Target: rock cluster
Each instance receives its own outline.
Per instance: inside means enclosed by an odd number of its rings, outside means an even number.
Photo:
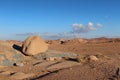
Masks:
[[[48,47],[48,45],[43,41],[45,40],[43,40],[38,36],[31,36],[27,38],[24,42],[21,49],[18,49],[21,47],[14,44],[10,44],[9,42],[5,41],[0,41],[0,66],[24,66],[23,62],[27,59],[25,55],[30,55],[28,56],[35,55],[36,55],[43,52],[47,51]]]
[[[15,44],[11,44],[8,42],[4,41],[0,41],[0,66],[16,66],[23,67],[25,65],[24,62],[27,61],[29,62],[32,58],[34,60],[40,60],[44,61],[42,60],[50,61],[61,60],[65,57],[73,58],[77,57],[77,54],[71,53],[61,52],[53,50],[48,50],[48,44],[38,36],[31,36],[29,37],[23,42],[22,47],[19,46]],[[30,60],[28,58],[29,55]]]

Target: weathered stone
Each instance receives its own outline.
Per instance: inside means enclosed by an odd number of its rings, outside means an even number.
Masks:
[[[42,40],[39,36],[31,36],[27,38],[24,42],[22,46],[22,50],[25,55],[34,55],[44,52],[48,50],[48,45],[44,42],[46,41]]]
[[[98,59],[96,56],[92,55],[90,57],[89,55],[89,60],[93,61],[97,61]]]
[[[9,77],[12,79],[18,79],[20,80],[24,79],[35,76],[35,74],[31,73],[26,74],[21,72],[18,72]]]
[[[15,63],[12,65],[22,67],[25,65],[22,63]]]
[[[79,38],[78,41],[80,43],[87,43],[88,41],[84,39]]]
[[[77,54],[71,53],[65,53],[53,50],[48,50],[47,52],[35,55],[31,56],[35,59],[42,60],[52,61],[57,60],[62,60],[64,57],[75,58],[77,57]]]
[[[65,42],[65,40],[63,39],[59,39],[59,44],[64,44]]]
[[[55,57],[50,57],[45,59],[48,61],[54,61],[55,59]]]
[[[0,74],[0,75],[9,76],[14,73],[16,72],[13,71],[2,71]]]
[[[12,45],[4,41],[0,41],[0,66],[13,66],[14,63],[23,61],[24,59],[24,55],[21,53],[15,50],[12,46]]]

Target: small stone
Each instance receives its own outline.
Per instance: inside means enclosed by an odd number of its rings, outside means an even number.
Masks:
[[[77,57],[77,62],[82,63],[83,63],[87,62],[87,58],[85,56],[79,55]]]
[[[64,39],[60,39],[59,42],[60,44],[64,44],[65,42],[65,40]]]
[[[62,58],[60,57],[50,57],[45,60],[49,61],[53,61],[58,60],[62,60]]]
[[[25,65],[22,63],[15,63],[12,65],[22,67]]]
[[[84,39],[79,38],[78,41],[80,43],[87,43],[88,41]]]
[[[60,57],[55,57],[55,60],[62,60],[62,58]]]
[[[89,55],[89,60],[93,61],[97,61],[98,59],[96,56],[92,55],[90,57]]]
[[[45,59],[48,61],[54,61],[56,59],[54,57],[50,57],[50,58]]]

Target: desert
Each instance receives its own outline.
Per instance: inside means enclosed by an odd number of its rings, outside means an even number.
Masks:
[[[0,80],[120,80],[120,0],[0,0]]]
[[[98,38],[90,39],[74,38],[76,39],[71,39],[65,40],[67,39],[49,40],[43,40],[48,46],[48,50],[44,52],[32,55],[25,55],[23,51],[22,53],[22,46],[24,43],[24,41],[9,40],[3,41],[1,39],[0,44],[0,80],[119,80],[120,78],[119,70],[120,66],[120,61],[119,63],[120,57],[120,38]],[[31,39],[34,40],[36,39]]]

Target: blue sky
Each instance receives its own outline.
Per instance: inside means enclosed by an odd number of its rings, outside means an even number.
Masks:
[[[106,36],[107,37],[119,37],[120,31],[120,22],[119,24],[120,18],[120,0],[0,0],[0,39],[13,39],[22,40],[28,36],[31,35],[39,35],[47,39],[52,39],[68,37],[68,38],[79,37],[89,38]]]

